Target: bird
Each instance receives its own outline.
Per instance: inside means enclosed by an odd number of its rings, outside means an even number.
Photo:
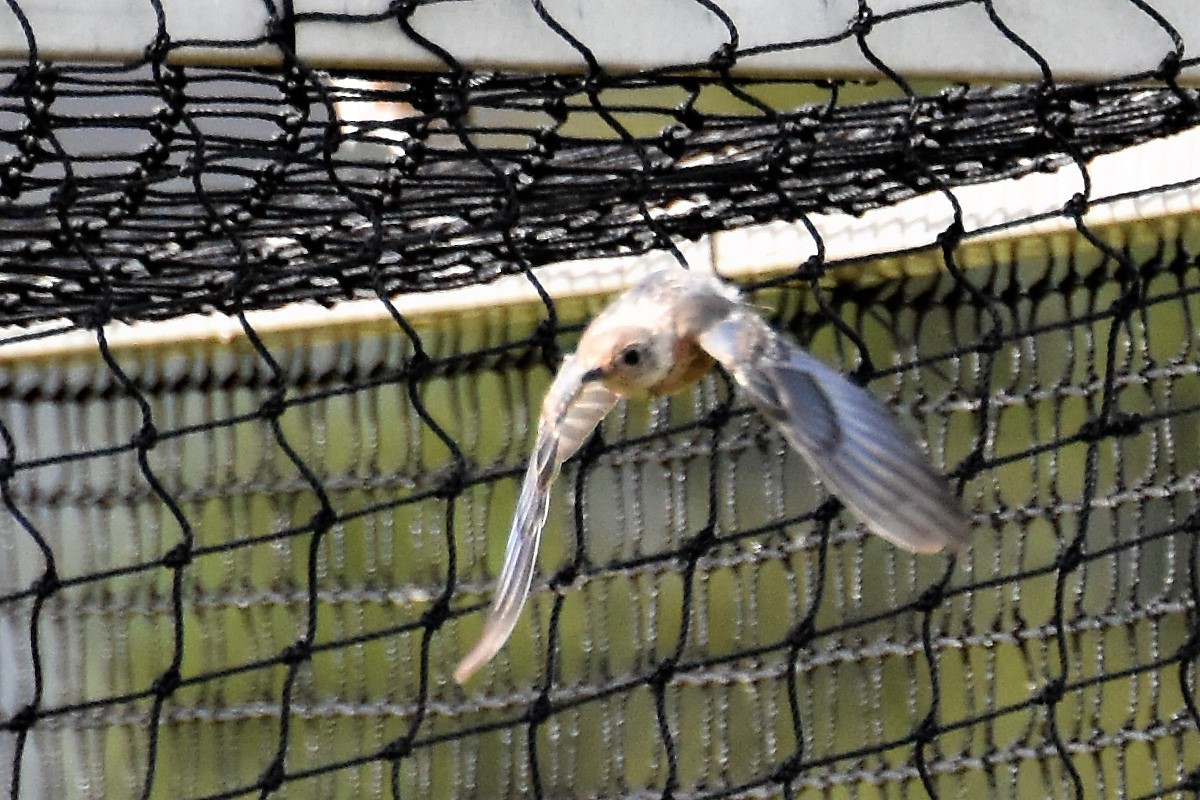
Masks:
[[[901,548],[918,553],[961,552],[970,541],[971,525],[960,501],[920,447],[876,397],[772,328],[734,287],[714,275],[673,266],[649,273],[603,310],[583,331],[574,353],[565,357],[543,400],[534,446],[523,480],[495,592],[479,640],[455,668],[453,676],[460,685],[491,660],[509,638],[529,592],[554,480],[562,467],[621,398],[636,399],[674,394],[692,385],[719,363],[759,412],[807,462],[825,486],[873,532]]]

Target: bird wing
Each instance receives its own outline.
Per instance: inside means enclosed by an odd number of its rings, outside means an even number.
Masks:
[[[899,422],[873,395],[787,340],[751,311],[739,309],[712,324],[698,337],[700,345],[733,376],[768,420],[776,426],[792,446],[802,454],[828,488],[849,507],[876,533],[900,547],[917,552],[934,552],[946,547],[957,552],[969,542],[970,522],[943,476],[935,471],[920,447],[909,437]]]
[[[599,383],[582,381],[584,371],[574,356],[568,356],[552,383],[543,407],[534,449],[525,474],[494,596],[479,640],[455,668],[454,677],[461,684],[492,658],[508,639],[518,619],[529,592],[541,536],[548,510],[551,486],[563,463],[577,451],[616,402],[617,395]]]

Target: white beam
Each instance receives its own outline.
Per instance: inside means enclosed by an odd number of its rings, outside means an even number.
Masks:
[[[1153,71],[1174,48],[1166,29],[1128,0],[993,0],[997,17],[1045,58],[1058,80],[1099,79]],[[867,47],[889,66],[908,78],[1038,80],[1038,64],[1000,32],[981,1],[946,7],[922,0],[870,0],[876,20],[866,36]],[[695,0],[544,0],[546,11],[590,50],[605,68],[616,72],[704,62],[730,38],[723,21]],[[738,28],[738,72],[798,76],[862,76],[876,73],[851,33],[858,0],[721,0],[719,4]],[[585,59],[538,16],[531,0],[458,0],[419,6],[409,19],[414,29],[469,67],[550,71],[582,71]],[[295,0],[297,48],[304,61],[317,68],[438,69],[443,62],[405,34],[395,19],[386,18],[388,0]],[[139,58],[156,35],[157,20],[149,0],[20,0],[41,58],[125,61]],[[173,42],[198,42],[172,52],[176,61],[218,64],[278,63],[278,49],[258,43],[267,31],[267,13],[259,0],[163,0],[167,31]],[[1200,55],[1200,17],[1192,0],[1153,0],[1153,5],[1185,42],[1184,56]],[[25,30],[11,9],[0,5],[0,57],[25,59],[29,51]],[[1185,70],[1184,80],[1200,81],[1200,66]],[[319,19],[314,14],[349,15],[349,21]],[[212,47],[206,41],[241,42],[239,47]]]

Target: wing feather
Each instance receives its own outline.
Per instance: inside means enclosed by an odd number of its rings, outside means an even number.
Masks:
[[[910,437],[896,418],[870,393],[776,333],[765,321],[743,308],[717,322],[699,336],[701,346],[725,367],[765,415],[812,467],[824,483],[876,533],[903,548],[918,552],[932,552],[947,547],[957,551],[969,542],[970,522],[943,476],[935,471],[921,448]]]
[[[509,638],[527,598],[536,564],[541,535],[548,511],[551,487],[563,463],[577,451],[616,402],[616,395],[598,383],[582,383],[583,371],[572,356],[566,360],[552,384],[543,407],[534,449],[525,474],[493,599],[479,640],[455,668],[454,679],[461,684],[492,658]]]

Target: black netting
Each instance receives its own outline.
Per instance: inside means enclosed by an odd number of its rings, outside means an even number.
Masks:
[[[1107,198],[1092,191],[1093,158],[1188,130],[1200,120],[1200,96],[1175,81],[1193,65],[1165,11],[1139,0],[1126,4],[1174,41],[1152,73],[1067,84],[986,0],[875,14],[865,2],[836,39],[777,43],[777,52],[852,44],[879,75],[867,82],[742,75],[736,29],[708,62],[627,74],[593,60],[582,74],[542,75],[472,70],[418,32],[424,3],[394,4],[380,15],[274,14],[261,39],[227,48],[271,47],[278,67],[183,66],[165,19],[136,64],[43,62],[31,25],[29,60],[0,63],[0,501],[0,775],[15,797],[984,797],[1171,797],[1200,795],[1200,720],[1193,667],[1199,651],[1200,233],[1193,215],[1156,207],[1156,220],[1097,223],[1089,211],[1190,189],[1190,175]],[[815,252],[747,285],[754,302],[817,355],[862,379],[916,428],[974,516],[976,544],[959,560],[908,555],[866,534],[718,373],[672,401],[622,404],[559,479],[535,593],[511,642],[480,678],[458,688],[449,671],[478,635],[549,373],[597,304],[548,294],[535,268],[589,258],[683,251],[714,233],[791,222]],[[895,19],[967,6],[1030,61],[1041,82],[1014,86],[907,81],[872,50],[872,36]],[[371,20],[439,57],[443,70],[329,76],[293,54],[298,28]],[[815,218],[857,215],[925,194],[943,199],[949,220],[916,246],[847,259],[829,255]],[[966,224],[959,188],[1058,169],[1078,182],[1064,206]],[[405,304],[417,292],[485,284],[505,275],[537,288],[542,303],[483,302],[446,315]],[[193,312],[222,312],[237,335],[123,337],[117,321],[175,320]],[[321,305],[368,299],[377,313],[334,328]],[[306,324],[278,325],[260,312],[303,300]],[[1018,235],[1021,223],[1067,221],[1059,233]],[[535,12],[584,53],[549,10]]]

